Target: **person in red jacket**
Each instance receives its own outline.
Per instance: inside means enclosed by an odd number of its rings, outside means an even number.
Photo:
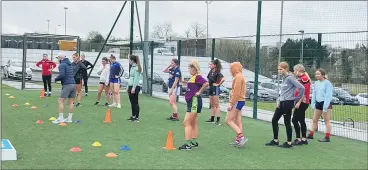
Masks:
[[[52,70],[56,67],[56,63],[48,59],[48,55],[47,54],[43,54],[43,59],[35,64],[37,65],[35,66],[42,68],[42,78],[44,86],[45,94],[45,96],[51,96],[51,90],[52,92],[51,86]],[[39,66],[42,65],[42,67]],[[50,91],[47,91],[48,90]]]

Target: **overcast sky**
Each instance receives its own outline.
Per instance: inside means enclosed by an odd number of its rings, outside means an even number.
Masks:
[[[50,33],[64,34],[64,6],[68,7],[67,14],[67,34],[85,37],[91,31],[98,31],[106,37],[120,9],[124,2],[99,2],[95,1],[85,2],[72,2],[52,1],[48,2],[6,1],[2,1],[2,34],[9,33],[21,34],[25,32],[47,32],[47,20],[50,20]],[[368,28],[367,9],[368,4],[367,1],[332,1],[316,2],[312,1],[306,2],[292,1],[294,2],[285,1],[284,6],[283,33],[296,33],[302,29],[307,33],[316,32],[361,31],[366,31]],[[209,6],[209,33],[210,37],[219,37],[256,35],[257,1],[247,1],[243,2],[239,1],[228,2],[222,1],[213,1]],[[174,34],[184,37],[186,29],[190,27],[191,23],[197,21],[206,27],[206,3],[197,1],[188,2],[168,1],[152,1],[150,4],[150,19],[149,23],[151,32],[156,24],[172,23]],[[280,20],[281,1],[263,1],[262,6],[262,21],[261,34],[279,34]],[[129,33],[130,3],[128,3],[122,14],[113,32],[112,36],[124,38],[129,37]],[[139,0],[138,4],[142,30],[144,21],[144,2]],[[366,39],[367,34],[354,35],[349,35],[349,39],[362,39],[362,35]],[[139,36],[137,21],[135,21],[135,34]]]

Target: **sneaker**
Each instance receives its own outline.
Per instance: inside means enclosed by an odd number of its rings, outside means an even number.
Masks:
[[[104,106],[109,106],[109,103],[105,103]]]
[[[215,124],[215,126],[220,126],[221,124],[220,123],[216,121]]]
[[[320,142],[330,142],[330,138],[328,138],[324,137],[324,138],[317,140]]]
[[[247,138],[243,136],[244,137],[241,137],[239,142],[237,146],[240,147],[244,146],[244,144],[249,140]]]
[[[278,146],[279,145],[279,141],[275,142],[274,140],[269,141],[271,142],[264,144],[267,146]]]
[[[45,91],[44,96],[48,96],[48,95]]]
[[[77,107],[81,106],[81,103],[77,103],[76,106]]]
[[[199,146],[199,143],[197,142],[195,143],[191,142],[191,147],[194,147],[192,148],[197,147]]]
[[[94,106],[95,104],[95,106],[99,104],[99,102],[95,102]]]
[[[304,145],[308,145],[308,141],[306,139],[305,141],[301,140],[301,144]]]
[[[179,150],[191,150],[192,146],[190,145],[185,144],[180,147],[179,146]]]
[[[302,145],[303,143],[300,139],[300,141],[297,139],[296,138],[292,144],[293,146]]]
[[[130,119],[126,119],[129,121],[136,119],[132,117],[128,118]]]
[[[284,143],[278,147],[285,148],[291,148],[293,146],[290,144],[287,143],[289,142],[286,142]]]
[[[307,139],[314,139],[313,135],[308,134]]]
[[[108,106],[110,107],[117,107],[117,105],[118,104],[114,103],[110,105]]]
[[[232,141],[234,142],[229,143],[229,145],[234,146],[238,146],[239,143],[236,141]]]
[[[211,119],[208,120],[204,122],[207,123],[215,123],[215,121],[211,121]]]
[[[85,96],[88,96],[88,93],[85,93]]]
[[[51,97],[51,93],[50,93],[46,96]]]
[[[171,117],[167,118],[167,120],[175,121],[179,121],[179,119],[177,118],[172,117],[174,116],[169,116]]]
[[[71,120],[73,119],[69,117],[66,119],[64,119],[64,122],[70,123],[74,122]]]
[[[60,122],[64,122],[64,120],[61,120],[57,119],[53,121],[52,122],[52,123],[57,124],[62,123]]]
[[[129,121],[132,122],[137,122],[138,124],[139,120],[138,118],[133,118]]]
[[[120,108],[119,109],[121,108],[121,104],[117,104],[116,108]]]

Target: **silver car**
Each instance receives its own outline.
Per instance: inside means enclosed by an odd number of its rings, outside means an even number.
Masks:
[[[3,71],[4,76],[8,78],[22,78],[22,60],[10,59],[12,60],[8,60],[7,64],[4,66]],[[28,80],[31,80],[32,78],[32,71],[27,62],[26,64],[26,77],[24,77]]]
[[[267,101],[269,100],[273,100],[269,92],[263,88],[263,87],[259,85],[258,88],[258,99]],[[252,83],[247,83],[246,88],[246,99],[254,100],[254,84]]]

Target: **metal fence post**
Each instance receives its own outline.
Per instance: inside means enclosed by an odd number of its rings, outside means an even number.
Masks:
[[[152,41],[151,40],[150,45],[151,60],[150,63],[151,63],[150,66],[150,73],[151,71],[150,76],[150,96],[152,96],[153,90],[153,66],[154,62],[153,64],[154,54],[154,41]]]
[[[181,62],[182,48],[181,50],[182,46],[182,42],[183,41],[179,40],[177,46],[177,51],[179,52],[177,52],[179,64],[180,67],[182,65],[180,64]],[[177,103],[179,100],[179,96],[177,96],[176,99]],[[181,92],[180,93],[181,95]]]
[[[253,110],[253,118],[256,119],[257,119],[257,111],[258,93],[258,85],[259,67],[260,47],[260,37],[261,21],[261,17],[262,1],[258,1],[258,5],[257,22],[257,27],[256,44],[256,53],[255,70],[255,74],[254,89],[254,93]]]
[[[212,39],[212,48],[211,61],[213,61],[215,57],[215,39]]]
[[[27,48],[27,36],[28,35],[24,34],[23,39],[23,57],[22,61],[23,59],[22,66],[22,79],[21,90],[24,90],[25,89],[25,85],[26,71],[26,64]]]

